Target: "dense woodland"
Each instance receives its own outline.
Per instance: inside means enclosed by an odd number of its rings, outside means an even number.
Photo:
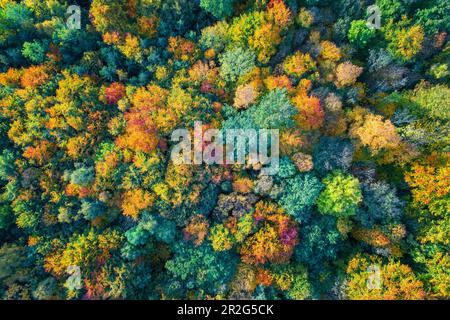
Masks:
[[[449,56],[450,4],[449,0],[78,0],[0,0],[0,297],[6,299],[448,299],[450,295],[449,233],[450,229],[450,122]],[[275,176],[260,175],[260,165],[175,165],[170,161],[171,133],[178,128],[193,128],[196,120],[206,128],[265,128],[280,129],[280,168]],[[81,29],[67,27],[68,5],[81,6]],[[376,4],[382,12],[380,29],[369,28],[367,7]],[[374,265],[382,278],[379,287],[368,286]],[[77,283],[74,267],[79,267],[81,282]]]

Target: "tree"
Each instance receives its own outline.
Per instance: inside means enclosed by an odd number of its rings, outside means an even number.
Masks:
[[[33,292],[33,296],[35,299],[42,300],[50,300],[55,295],[56,291],[57,281],[52,277],[48,277],[39,283],[36,288]]]
[[[314,169],[313,157],[310,155],[299,152],[297,153],[296,153],[292,156],[292,160],[296,166],[299,172],[308,172]]]
[[[338,258],[340,249],[342,249],[344,242],[344,238],[337,228],[337,222],[335,217],[325,215],[313,218],[308,224],[300,228],[300,238],[299,245],[296,247],[294,256],[296,261],[309,267],[315,274],[325,271],[328,265]]]
[[[7,205],[1,205],[0,208],[0,230],[7,230],[9,227],[13,222],[13,216],[9,206]]]
[[[221,64],[220,71],[220,75],[226,80],[230,82],[234,82],[241,76],[251,71],[255,65],[255,59],[256,57],[253,51],[247,50],[240,47],[235,47],[237,48],[229,49],[222,54],[219,58]]]
[[[450,265],[450,260],[444,246],[433,244],[428,244],[422,243],[413,250],[414,261],[424,266],[421,273],[420,272],[419,277],[423,282],[426,289],[427,296],[440,299],[449,295],[450,289],[449,282],[450,276],[448,272],[448,268]]]
[[[283,291],[288,299],[297,300],[304,300],[310,297],[312,292],[311,284],[308,279],[308,273],[306,269],[301,265],[296,264],[294,265],[277,265],[273,267],[269,270],[270,274],[271,282],[278,288]]]
[[[44,65],[39,65],[37,66],[32,66],[24,70],[24,72],[21,78],[21,83],[22,87],[26,88],[27,87],[36,87],[41,85],[45,83],[49,80],[50,76],[48,73],[48,68]]]
[[[15,244],[4,243],[0,248],[0,279],[4,285],[11,285],[17,281],[26,281],[30,270],[27,270],[26,266],[28,258],[27,257],[27,250],[25,247],[21,247]]]
[[[362,192],[364,200],[363,206],[358,212],[355,218],[358,221],[365,227],[372,227],[376,224],[388,224],[400,221],[403,214],[404,204],[398,197],[394,188],[384,182],[373,182],[375,183],[362,184]]]
[[[297,112],[290,102],[285,89],[275,89],[263,96],[258,104],[238,113],[234,111],[231,112],[231,116],[223,123],[222,128],[225,129],[274,129],[289,128],[294,125],[293,117]]]
[[[200,3],[200,7],[206,11],[210,13],[215,17],[220,20],[232,15],[233,11],[233,7],[235,0],[221,0],[217,1],[213,0],[201,0]]]
[[[348,32],[348,38],[351,43],[360,48],[365,48],[374,38],[376,34],[376,29],[370,28],[367,26],[367,22],[364,20],[354,20],[351,24],[350,28]]]
[[[413,201],[410,205],[409,212],[420,221],[417,237],[418,241],[417,245],[411,250],[415,261],[424,267],[419,270],[421,278],[424,283],[428,294],[432,297],[440,298],[448,295],[450,289],[448,285],[449,275],[446,268],[449,264],[447,251],[448,243],[447,235],[450,222],[447,213],[449,209],[449,189],[446,177],[448,165],[448,156],[434,153],[425,159],[415,162],[409,172],[406,173],[405,179],[412,189]]]
[[[92,17],[94,26],[99,32],[104,33],[115,31],[122,33],[130,30],[130,29],[127,23],[128,17],[126,10],[127,5],[126,1],[122,0],[118,1],[106,0],[94,0],[91,5],[89,12]]]
[[[235,239],[237,243],[242,243],[247,236],[253,231],[254,227],[254,219],[252,214],[251,212],[247,214],[246,214],[239,219],[236,225],[236,231],[234,234],[234,239]]]
[[[22,3],[19,3],[7,1],[8,2],[4,2],[0,8],[0,22],[2,26],[0,33],[0,45],[8,44],[6,43],[11,40],[11,38],[18,34],[24,38],[26,33],[32,31],[33,19],[33,12]]]
[[[40,221],[41,215],[42,212],[40,208],[36,208],[34,202],[30,201],[19,200],[14,202],[12,208],[14,213],[16,217],[16,222],[17,226],[23,229],[27,228],[32,229],[36,228]]]
[[[262,97],[260,103],[256,106],[247,110],[248,114],[253,118],[256,125],[260,128],[266,129],[287,128],[293,125],[292,117],[297,113],[287,98],[287,93],[285,89],[276,89],[269,92],[269,93]]]
[[[174,281],[180,281],[185,284],[184,290],[199,290],[199,293],[204,292],[207,294],[215,294],[220,286],[228,283],[232,278],[236,271],[236,258],[232,253],[226,252],[214,252],[210,245],[204,244],[196,247],[186,243],[182,242],[175,244],[173,250],[175,256],[166,262],[165,267],[173,278]]]
[[[123,214],[132,218],[137,219],[138,215],[139,215],[140,211],[145,209],[152,205],[154,201],[154,196],[147,191],[140,189],[136,189],[134,190],[130,190],[125,193],[122,205]]]
[[[82,277],[90,277],[92,270],[97,270],[110,259],[114,251],[119,248],[123,237],[116,231],[107,230],[102,233],[95,233],[92,229],[84,234],[75,235],[65,245],[60,242],[54,242],[55,246],[49,250],[51,250],[45,257],[44,266],[47,272],[50,272],[56,276],[61,277],[67,270],[68,266],[76,266],[80,267]]]
[[[301,274],[299,275],[295,274],[290,288],[287,293],[287,295],[290,299],[295,300],[304,300],[310,296],[310,284],[309,282],[306,274]]]
[[[206,237],[208,233],[209,224],[207,219],[201,215],[197,215],[192,217],[189,223],[183,231],[185,241],[186,240],[192,240],[195,245],[201,245]]]
[[[230,41],[230,36],[228,32],[229,25],[224,21],[218,21],[217,23],[211,26],[202,29],[202,33],[199,41],[201,46],[205,49],[213,49],[215,54],[216,53],[220,52],[225,48],[226,44]]]
[[[409,94],[407,96],[411,100],[412,104],[408,106],[408,109],[412,111],[412,113],[418,116],[441,120],[450,120],[450,89],[444,85],[440,85],[430,86],[425,83],[421,83]]]
[[[309,96],[303,93],[300,93],[292,99],[293,104],[297,107],[298,111],[298,115],[296,116],[296,120],[299,126],[300,127],[305,130],[311,130],[318,129],[322,126],[324,119],[324,112],[320,102],[319,98],[313,96]]]
[[[284,0],[277,0],[273,1],[270,1],[267,7],[267,15],[269,20],[275,23],[275,25],[282,29],[282,30],[287,28],[291,24],[292,20],[292,13],[289,7],[286,5]]]
[[[24,57],[28,59],[33,63],[38,64],[43,63],[46,57],[45,54],[46,49],[44,44],[40,42],[36,41],[32,42],[25,42],[23,45],[22,53]]]
[[[77,185],[82,186],[89,186],[94,180],[95,176],[94,169],[91,167],[80,167],[72,172],[70,175],[70,182]]]
[[[345,171],[349,169],[353,159],[354,148],[351,142],[340,138],[328,137],[322,137],[319,142],[314,148],[313,156],[314,162],[314,168],[322,175],[324,175],[331,171],[339,169]]]
[[[321,48],[320,57],[321,59],[328,62],[335,62],[341,59],[342,55],[342,53],[340,49],[332,42],[325,40],[320,43],[320,50]]]
[[[228,33],[231,39],[236,45],[240,45],[242,46],[247,45],[248,40],[258,27],[260,27],[266,20],[266,13],[263,11],[253,11],[234,18],[228,30]]]
[[[259,94],[260,94],[256,83],[252,82],[247,84],[238,86],[236,90],[234,102],[234,106],[237,108],[246,108],[254,102],[258,98]]]
[[[293,216],[296,221],[303,222],[307,219],[309,211],[310,211],[321,191],[323,187],[319,180],[314,175],[307,173],[309,174],[299,174],[292,178],[286,179],[283,184],[284,185],[284,189],[279,201],[280,205],[284,208],[289,215]]]
[[[210,233],[210,238],[212,246],[215,251],[223,251],[231,249],[233,245],[233,239],[232,237],[229,229],[222,225],[217,225],[213,227],[212,226]]]
[[[296,18],[296,21],[301,27],[308,28],[311,26],[314,21],[314,17],[311,11],[310,11],[305,8],[301,8]]]
[[[270,59],[276,52],[276,48],[281,42],[280,31],[278,27],[273,25],[269,23],[265,23],[260,27],[255,30],[254,34],[250,37],[248,41],[249,45],[257,54],[258,60],[262,63],[268,63]]]
[[[109,105],[113,105],[117,103],[118,101],[124,97],[126,93],[125,91],[125,87],[123,84],[119,83],[112,83],[110,86],[105,89],[105,98],[107,102]]]
[[[450,205],[450,185],[448,179],[449,170],[448,166],[449,158],[445,155],[440,156],[439,154],[434,153],[426,159],[412,164],[411,170],[406,173],[405,179],[411,188],[414,201],[418,206],[428,207],[431,213],[437,216],[444,217]]]
[[[449,243],[450,217],[449,179],[450,109],[448,53],[449,5],[447,0],[302,0],[193,0],[103,0],[79,1],[81,29],[68,22],[79,14],[67,9],[74,1],[0,0],[0,299],[349,299],[448,299],[450,295],[450,268]],[[245,129],[241,137],[259,133],[257,163],[235,164],[177,164],[172,157],[179,142],[172,139],[179,128],[197,141],[209,129],[218,129],[226,139],[228,129]],[[371,29],[366,22],[372,3],[382,10],[381,30]],[[211,144],[204,140],[201,147],[211,154]]]
[[[84,216],[86,220],[93,220],[99,216],[103,215],[107,209],[104,203],[97,201],[87,200],[83,199],[82,201],[80,213]]]
[[[14,161],[15,157],[14,153],[10,150],[6,149],[5,148],[0,156],[0,179],[3,180],[7,180],[11,177],[13,177],[15,172],[15,168]]]
[[[155,150],[158,144],[157,129],[154,123],[151,118],[145,117],[145,112],[130,112],[125,115],[125,119],[127,120],[127,125],[124,134],[120,136],[116,139],[116,143],[119,147],[124,149],[127,148],[137,152],[141,152],[150,153]]]
[[[338,170],[332,172],[324,178],[323,183],[325,187],[324,189],[317,199],[317,206],[320,213],[333,215],[339,217],[346,217],[355,215],[359,204],[362,200],[362,195],[358,179],[357,179]]]
[[[255,265],[261,265],[269,262],[277,264],[286,263],[290,258],[293,252],[295,246],[298,242],[298,234],[296,226],[290,217],[284,214],[284,210],[279,207],[275,204],[271,202],[260,201],[256,205],[253,217],[260,225],[259,229],[254,233],[249,235],[242,243],[239,250],[242,256],[242,260],[247,263]]]
[[[262,228],[244,242],[240,250],[244,262],[257,265],[264,264],[268,262],[277,263],[286,263],[292,254],[292,247],[281,243],[277,232],[274,227],[270,226],[269,224],[265,224]]]
[[[406,13],[407,8],[407,4],[405,4],[398,0],[377,0],[376,3],[380,10],[383,14],[383,19],[387,20],[391,19],[396,20]]]
[[[450,21],[447,16],[448,4],[445,0],[437,0],[433,1],[430,1],[427,6],[418,10],[415,14],[414,21],[416,21],[421,25],[422,25],[427,34],[434,34],[441,31],[449,30],[450,26]]]
[[[384,264],[378,257],[358,254],[349,261],[347,268],[347,273],[348,283],[346,289],[346,293],[350,299],[391,300],[399,299],[406,300],[421,300],[425,298],[425,294],[422,282],[418,280],[409,266],[391,260]],[[379,284],[379,288],[371,288]],[[366,285],[370,283],[372,286]]]

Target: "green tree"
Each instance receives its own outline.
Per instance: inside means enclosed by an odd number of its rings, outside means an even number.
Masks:
[[[221,64],[220,71],[221,76],[226,80],[232,82],[236,81],[240,76],[245,74],[251,71],[255,65],[256,56],[254,52],[240,47],[229,49],[222,54],[219,59]]]
[[[292,118],[297,112],[295,107],[289,102],[286,90],[275,89],[271,91],[261,99],[261,101],[258,106],[247,110],[247,111],[254,120],[255,124],[260,128],[271,129],[291,127],[294,123]]]
[[[419,85],[408,95],[412,103],[408,105],[408,109],[412,111],[412,113],[418,116],[425,117],[437,120],[450,120],[450,89],[448,86],[439,84],[434,86],[423,84]]]
[[[317,199],[317,205],[320,213],[333,215],[339,217],[343,217],[355,215],[359,204],[362,199],[362,194],[360,188],[359,180],[349,175],[347,175],[338,170],[334,171],[324,178],[323,183],[326,186]]]
[[[174,246],[174,254],[173,258],[166,262],[165,267],[172,276],[174,280],[178,280],[185,284],[185,289],[192,290],[201,290],[207,293],[215,294],[221,285],[228,283],[234,275],[236,268],[236,258],[232,253],[226,252],[215,252],[210,245],[204,244],[196,247],[181,241]]]
[[[366,20],[354,20],[351,24],[350,28],[348,32],[348,38],[350,43],[360,48],[364,48],[375,38],[376,34],[376,29],[368,28]]]
[[[200,7],[204,9],[206,11],[210,13],[215,17],[220,20],[232,15],[233,11],[233,7],[235,0],[200,0]]]
[[[434,34],[441,31],[445,31],[450,29],[450,19],[448,13],[450,6],[447,0],[433,0],[428,2],[427,0],[426,7],[420,9],[416,11],[414,20],[424,27],[424,30],[429,34]]]
[[[46,50],[45,46],[42,42],[36,41],[32,41],[34,42],[25,42],[23,45],[22,52],[23,56],[33,63],[37,64],[42,63],[45,59],[46,58],[45,54]]]
[[[289,178],[283,181],[283,192],[280,198],[279,203],[286,211],[289,215],[293,216],[295,220],[301,222],[305,221],[309,214],[312,207],[323,188],[322,183],[314,175],[307,173],[309,174],[299,174],[292,178]]]
[[[402,15],[406,13],[407,8],[407,4],[399,0],[376,0],[376,4],[379,8],[382,13],[382,19],[385,19],[385,21],[392,19],[396,20],[400,18]]]

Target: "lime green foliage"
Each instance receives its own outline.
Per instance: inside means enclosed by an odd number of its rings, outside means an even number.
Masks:
[[[382,18],[385,22],[386,21],[390,19],[399,19],[405,12],[405,6],[402,5],[402,1],[398,0],[376,0],[375,4],[378,6],[382,14]]]
[[[310,174],[300,174],[292,178],[286,179],[283,184],[284,186],[284,191],[280,199],[280,205],[285,209],[287,213],[291,215],[298,221],[302,221],[315,202],[323,187],[320,181],[314,176]]]
[[[428,33],[432,34],[444,31],[448,31],[450,27],[450,18],[448,14],[450,7],[448,1],[444,0],[434,0],[430,1],[427,1],[425,8],[420,8],[415,14],[415,18],[424,28]]]
[[[317,206],[320,213],[333,215],[339,217],[354,216],[359,204],[362,200],[362,194],[360,188],[359,180],[349,175],[347,175],[340,171],[335,171],[330,174],[322,181],[325,187],[325,188],[319,196],[317,200]]]
[[[433,64],[430,69],[430,74],[437,79],[439,79],[447,77],[450,75],[450,71],[448,69],[448,64]]]
[[[295,109],[288,99],[285,90],[276,89],[276,90],[271,91],[265,96],[261,100],[260,104],[252,110],[250,113],[254,120],[255,124],[262,128],[270,129],[271,128],[276,128],[291,127],[293,123],[292,117],[297,113]]]
[[[222,225],[217,225],[212,228],[211,229],[210,238],[212,246],[215,251],[222,251],[231,249],[233,245],[233,240],[229,229]]]
[[[46,49],[43,44],[40,43],[35,41],[36,42],[25,42],[23,46],[22,52],[23,56],[30,60],[33,63],[42,63],[45,59],[45,53]]]
[[[351,24],[348,34],[348,38],[351,43],[358,47],[363,48],[369,45],[374,38],[376,34],[376,29],[368,28],[366,20],[354,20]]]

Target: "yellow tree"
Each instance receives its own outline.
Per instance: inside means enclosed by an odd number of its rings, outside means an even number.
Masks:
[[[397,132],[395,127],[390,120],[383,120],[382,116],[370,113],[368,110],[358,107],[350,112],[350,118],[354,120],[349,132],[351,137],[356,138],[360,146],[368,147],[374,156],[383,150],[394,149],[398,147],[401,141],[401,139]]]
[[[276,47],[281,43],[280,31],[279,27],[270,23],[266,23],[261,26],[255,30],[254,34],[249,38],[248,42],[250,47],[253,48],[258,55],[258,60],[263,63],[268,63],[272,55],[276,53]]]
[[[385,36],[389,43],[388,48],[393,55],[405,61],[411,60],[422,48],[422,44],[424,40],[425,36],[423,29],[421,25],[415,25],[408,27],[409,22],[404,16],[401,21],[396,24],[394,24],[392,20],[388,23],[385,29]]]
[[[356,300],[412,300],[423,299],[426,297],[422,282],[418,280],[410,267],[392,259],[385,263],[378,256],[370,256],[359,254],[350,260],[347,266],[347,278],[346,293],[349,299]]]
[[[303,53],[299,51],[294,54],[295,55],[290,56],[285,60],[284,65],[284,69],[287,74],[292,76],[301,77],[306,73],[312,71],[316,68],[316,63],[312,58],[309,53]]]

